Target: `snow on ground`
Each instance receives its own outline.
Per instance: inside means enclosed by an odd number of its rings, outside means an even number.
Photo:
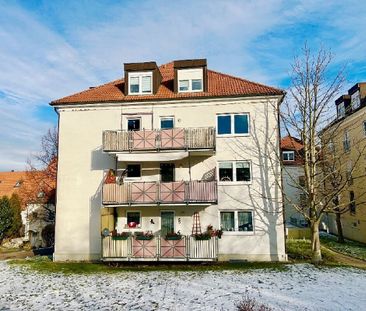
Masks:
[[[125,272],[109,274],[75,275],[49,274],[41,274],[18,267],[9,266],[6,262],[0,262],[0,310],[188,310],[236,310],[235,306],[247,293],[251,296],[277,310],[366,310],[366,273],[362,270],[343,268],[316,268],[310,265],[290,265],[287,271],[253,270],[249,272],[230,271],[216,272]]]

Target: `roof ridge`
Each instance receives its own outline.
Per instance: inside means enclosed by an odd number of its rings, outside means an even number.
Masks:
[[[279,91],[284,93],[285,91],[279,88],[277,88],[260,83],[256,82],[246,79],[232,75],[228,74],[213,70],[209,69],[206,70],[208,71],[225,76],[229,77],[240,81],[247,82],[257,85],[261,87],[264,87],[272,89],[276,91]]]

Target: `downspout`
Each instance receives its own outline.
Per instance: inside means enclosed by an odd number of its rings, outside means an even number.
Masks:
[[[57,122],[57,158],[56,177],[56,181],[55,185],[56,189],[55,202],[55,215],[54,219],[55,225],[55,229],[54,248],[54,254],[56,253],[56,222],[57,208],[58,188],[58,176],[59,168],[60,142],[60,115],[57,108],[54,107],[54,111],[55,111],[58,117]],[[53,256],[53,261],[54,259],[54,255]]]

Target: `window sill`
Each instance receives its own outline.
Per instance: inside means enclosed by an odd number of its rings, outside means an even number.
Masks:
[[[230,182],[228,181],[226,182],[222,181],[218,181],[218,185],[221,186],[232,186],[247,185],[251,185],[252,183],[252,181],[246,181],[248,182],[242,181],[234,181]]]
[[[254,232],[255,231],[223,231],[223,236],[227,235],[228,236],[251,236],[255,235]]]
[[[249,137],[250,135],[249,133],[245,134],[220,134],[216,133],[216,137],[219,138],[228,138],[243,137]]]
[[[183,90],[178,90],[178,93],[192,93],[203,92],[203,90],[189,90],[181,91]]]

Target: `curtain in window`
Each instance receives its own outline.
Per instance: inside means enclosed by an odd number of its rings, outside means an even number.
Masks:
[[[151,76],[143,76],[142,79],[142,90],[143,94],[144,92],[149,93],[151,92]]]
[[[252,212],[238,212],[238,227],[239,231],[253,231],[252,216]]]
[[[236,165],[236,173],[237,181],[250,181],[251,176],[250,175],[250,163],[248,162],[237,162]]]
[[[231,162],[222,162],[220,163],[219,164],[219,177],[220,181],[233,181],[233,163]]]
[[[174,232],[174,213],[172,212],[162,212],[161,215],[161,235],[167,235],[165,234],[170,233]]]
[[[221,227],[223,231],[234,231],[235,229],[234,216],[234,212],[222,212],[220,213],[221,217]]]

